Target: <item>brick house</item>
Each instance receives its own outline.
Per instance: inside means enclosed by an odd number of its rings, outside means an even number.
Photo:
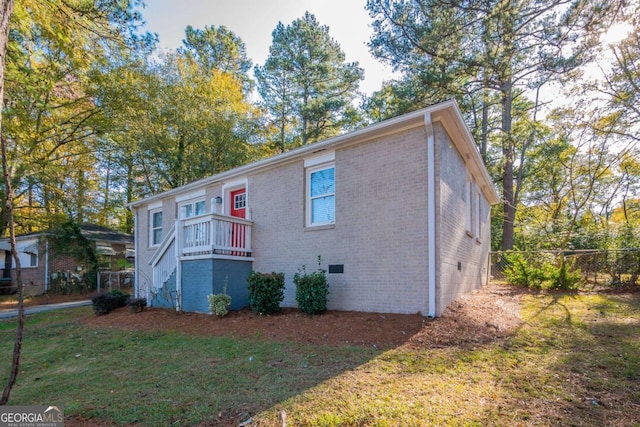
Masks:
[[[71,256],[57,253],[51,249],[50,244],[51,235],[47,232],[40,232],[31,234],[16,236],[16,244],[21,267],[21,277],[24,288],[25,295],[38,295],[48,291],[58,286],[63,286],[87,279],[83,276],[87,273],[87,265]],[[102,269],[117,269],[118,260],[133,260],[134,252],[134,243],[132,235],[111,230],[107,228],[95,225],[86,224],[80,226],[81,234],[90,241],[97,256]],[[0,277],[0,293],[9,293],[16,291],[10,287],[11,275],[15,274],[15,267],[11,258],[9,239],[0,239],[0,266],[2,270]]]
[[[303,266],[314,271],[321,256],[321,268],[327,271],[330,286],[329,309],[378,312],[413,313],[438,317],[455,297],[487,283],[490,242],[490,206],[500,201],[455,101],[449,101],[225,172],[134,202],[136,255],[136,294],[147,298],[150,305],[170,307],[186,311],[209,312],[206,295],[220,292],[226,284],[234,309],[248,305],[246,278],[250,271],[285,272],[286,284],[284,306],[295,306],[294,274]]]

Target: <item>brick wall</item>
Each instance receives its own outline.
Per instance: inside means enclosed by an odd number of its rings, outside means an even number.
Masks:
[[[331,263],[344,265],[344,274],[327,274],[330,285],[329,309],[409,313],[426,312],[427,249],[426,232],[426,138],[424,130],[414,130],[390,137],[339,149],[335,154],[336,200],[336,215],[335,226],[317,229],[305,228],[305,171],[303,161],[254,175],[249,181],[249,191],[255,225],[253,229],[255,262],[254,269],[265,272],[284,272],[286,280],[285,305],[295,306],[295,289],[292,282],[293,276],[303,264],[310,272],[316,268],[318,255],[322,256],[322,268],[326,270]]]
[[[254,224],[252,232],[253,269],[263,272],[284,272],[286,283],[284,306],[296,306],[293,275],[304,265],[309,272],[317,268],[317,257],[322,256],[321,268],[327,270],[329,265],[343,265],[343,273],[327,274],[330,286],[329,309],[428,314],[427,169],[426,131],[420,128],[343,147],[335,152],[336,221],[334,225],[315,228],[305,226],[305,168],[303,159],[247,175],[248,206]],[[480,242],[466,234],[464,187],[466,171],[464,162],[441,125],[436,122],[436,174],[442,178],[436,183],[437,223],[437,246],[440,252],[436,261],[437,293],[436,311],[439,315],[445,307],[461,293],[481,286],[486,280],[486,259],[490,242],[489,207],[483,197],[482,220],[484,235]],[[148,262],[156,249],[147,249],[148,210],[142,207],[138,214],[139,239],[138,280],[150,283],[152,275]],[[176,212],[175,197],[163,201],[165,233],[171,228]],[[207,211],[210,211],[210,198],[220,193],[221,182],[207,186]]]
[[[476,237],[468,234],[466,228],[466,197],[465,191],[466,177],[466,168],[462,157],[452,144],[446,132],[440,124],[435,124],[436,140],[443,142],[436,145],[437,172],[441,178],[438,184],[437,198],[439,205],[437,212],[438,235],[437,244],[439,256],[437,260],[438,274],[436,312],[439,316],[446,306],[461,294],[480,287],[486,283],[488,255],[490,244],[490,211],[486,199],[481,195],[482,208],[480,210],[483,214],[481,219],[483,235],[479,242]]]

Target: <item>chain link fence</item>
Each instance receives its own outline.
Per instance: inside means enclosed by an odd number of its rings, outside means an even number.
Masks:
[[[544,268],[544,264],[551,264],[560,265],[563,261],[569,271],[579,273],[582,278],[581,287],[585,289],[600,287],[621,287],[637,285],[640,277],[640,249],[624,249],[620,250],[590,250],[554,251],[550,250],[540,251],[516,251],[533,268]],[[492,280],[508,281],[507,272],[510,266],[508,252],[491,252],[491,272]]]
[[[129,292],[133,289],[135,273],[133,269],[125,269],[127,270],[111,271],[100,271],[98,274],[96,287],[98,292],[117,290],[125,291]]]

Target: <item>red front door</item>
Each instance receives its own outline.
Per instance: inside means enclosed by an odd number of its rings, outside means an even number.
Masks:
[[[242,188],[243,189],[235,190],[230,192],[230,216],[241,218],[246,218],[246,189]],[[246,225],[233,223],[231,230],[231,246],[234,248],[245,248],[246,238]],[[230,255],[242,255],[242,252],[232,251]]]
[[[230,200],[231,205],[230,208],[230,215],[236,217],[242,218],[246,218],[246,190],[243,188],[238,190],[232,191],[230,194]]]

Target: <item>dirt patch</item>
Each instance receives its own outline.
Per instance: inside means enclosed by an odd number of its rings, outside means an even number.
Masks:
[[[525,289],[507,285],[499,285],[493,284],[463,295],[456,300],[447,307],[440,318],[429,322],[418,332],[409,339],[406,345],[412,348],[438,348],[456,345],[460,346],[482,344],[505,338],[513,334],[522,323],[519,312],[522,295],[529,292]]]
[[[260,316],[247,309],[230,312],[226,317],[220,318],[205,314],[177,312],[170,310],[149,308],[140,313],[132,313],[125,307],[103,316],[86,316],[83,320],[87,325],[97,327],[121,328],[129,330],[172,331],[205,336],[220,336],[272,340],[283,342],[290,341],[312,344],[369,346],[383,350],[405,344],[412,347],[436,348],[445,346],[484,343],[505,337],[512,333],[520,324],[519,312],[520,296],[528,290],[502,284],[492,284],[459,297],[449,306],[437,320],[429,319],[417,314],[411,315],[334,311],[330,311],[318,316],[307,316],[296,309],[286,308],[278,315]],[[89,299],[95,294],[56,295],[51,294],[25,298],[25,306],[31,306]],[[0,309],[17,308],[17,301],[0,301]]]

